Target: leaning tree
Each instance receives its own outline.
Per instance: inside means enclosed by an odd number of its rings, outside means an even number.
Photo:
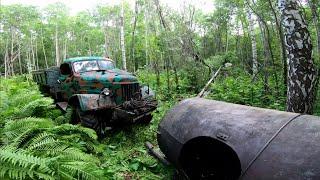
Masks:
[[[279,0],[279,8],[282,16],[281,18],[284,29],[285,35],[285,40],[288,62],[288,80],[287,103],[287,111],[300,113],[304,113],[311,114],[313,110],[313,106],[315,101],[316,96],[317,78],[317,71],[314,64],[312,57],[312,46],[310,34],[305,20],[299,8],[298,4],[296,0]]]

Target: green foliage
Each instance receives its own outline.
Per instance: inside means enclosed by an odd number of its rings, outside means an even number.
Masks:
[[[278,91],[273,91],[272,90],[273,94],[269,93],[268,94],[264,92],[264,86],[263,81],[259,79],[255,81],[253,81],[251,76],[246,75],[242,74],[243,75],[238,75],[232,76],[234,75],[224,72],[226,76],[219,79],[211,86],[211,92],[208,97],[208,98],[239,104],[268,108],[276,109],[280,110],[284,110],[285,104],[285,95],[277,96],[276,93]],[[273,86],[275,84],[270,84]]]
[[[205,59],[206,64],[208,64],[211,68],[218,69],[220,66],[225,64],[226,63],[230,63],[235,64],[237,62],[237,58],[235,54],[232,52],[228,52],[226,53],[220,54],[213,56],[208,57],[210,58]]]
[[[33,82],[29,82],[27,77],[20,76],[9,79],[1,79],[1,86],[2,99],[7,103],[1,103],[0,121],[1,125],[0,134],[0,179],[11,179],[104,179],[104,173],[100,166],[101,164],[97,154],[102,153],[102,149],[98,147],[97,136],[95,132],[91,129],[64,123],[71,116],[69,112],[62,116],[60,112],[56,110],[52,104],[54,100],[42,96]],[[58,119],[63,116],[63,121],[55,122],[50,119]]]
[[[54,171],[52,171],[48,165],[50,164],[50,159],[46,158],[41,158],[34,156],[23,150],[17,150],[13,148],[9,147],[4,147],[0,148],[0,176],[1,178],[10,179],[24,179],[28,178],[39,179],[55,179],[54,176]]]

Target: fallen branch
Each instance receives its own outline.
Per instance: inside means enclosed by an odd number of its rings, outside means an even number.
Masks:
[[[212,77],[207,83],[201,91],[201,92],[196,96],[200,98],[204,97],[205,92],[206,92],[209,87],[209,86],[214,80],[218,75],[222,67],[221,65],[218,70],[214,73]]]
[[[170,165],[170,162],[168,162],[165,156],[160,152],[154,149],[154,147],[151,143],[147,141],[146,143],[145,141],[145,145],[148,150],[148,153],[157,159],[162,163],[167,166]]]

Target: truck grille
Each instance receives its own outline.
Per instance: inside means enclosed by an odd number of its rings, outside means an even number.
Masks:
[[[126,101],[130,100],[136,92],[139,92],[139,84],[137,83],[133,83],[135,84],[123,84],[121,85],[122,97],[123,100]]]

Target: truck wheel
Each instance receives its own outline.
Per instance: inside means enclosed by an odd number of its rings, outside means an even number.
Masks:
[[[73,108],[73,111],[72,124],[80,124],[85,127],[95,130],[99,138],[101,138],[105,136],[107,128],[107,122],[102,120],[104,119],[98,115],[94,115],[96,114],[93,112],[83,112],[78,105],[77,107]]]
[[[73,124],[79,124],[81,123],[81,119],[82,113],[80,107],[76,106],[78,107],[73,107],[72,110],[72,114],[70,123]]]
[[[93,128],[94,124],[96,123],[95,118],[93,114],[87,112],[83,112],[80,108],[79,106],[75,107],[73,109],[72,119],[71,123],[74,124],[81,124],[81,125],[86,127]]]
[[[153,116],[150,114],[148,115],[147,115],[138,120],[138,123],[141,124],[149,124],[151,121]]]
[[[92,128],[95,130],[99,138],[101,138],[105,137],[107,128],[107,125],[105,121],[102,121],[96,120],[96,122]]]

